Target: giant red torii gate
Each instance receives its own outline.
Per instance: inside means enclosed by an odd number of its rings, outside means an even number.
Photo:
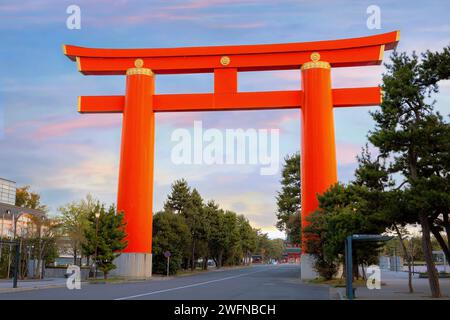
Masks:
[[[64,54],[77,63],[79,71],[85,75],[126,75],[126,96],[79,96],[78,109],[79,113],[123,113],[123,120],[117,208],[125,213],[128,245],[118,262],[118,274],[131,277],[151,277],[152,219],[154,143],[154,112],[279,109],[284,108],[301,108],[302,132],[301,157],[302,229],[307,225],[305,217],[317,208],[317,196],[337,181],[334,129],[333,107],[373,106],[381,104],[381,92],[380,87],[331,89],[331,68],[378,65],[382,62],[384,51],[394,49],[399,41],[399,30],[372,36],[357,38],[326,41],[278,44],[150,49],[106,49],[86,48],[68,45],[63,46]],[[301,68],[302,90],[262,92],[237,92],[237,73],[248,71],[284,70]],[[184,74],[188,73],[214,73],[214,92],[195,94],[154,94],[154,74]],[[311,256],[303,249],[302,260],[302,278],[313,277]]]

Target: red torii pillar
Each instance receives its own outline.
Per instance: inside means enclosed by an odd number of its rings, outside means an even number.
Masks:
[[[399,39],[399,31],[359,38],[302,43],[240,46],[205,47],[158,49],[96,49],[71,46],[64,46],[64,53],[71,59],[77,61],[79,71],[86,75],[127,75],[126,96],[83,96],[79,98],[79,113],[99,113],[112,112],[123,113],[123,121],[117,209],[125,213],[128,246],[116,262],[118,268],[116,272],[120,276],[146,278],[151,276],[151,263],[154,143],[154,112],[233,110],[258,110],[284,108],[301,108],[302,134],[301,158],[302,200],[302,229],[308,224],[306,219],[318,206],[317,196],[337,181],[333,111],[333,107],[372,106],[381,103],[381,92],[380,87],[331,89],[330,67],[364,66],[380,64],[385,50],[395,49]],[[262,92],[237,92],[237,72],[250,71],[300,69],[302,76],[302,90]],[[154,94],[154,74],[202,73],[214,73],[214,93],[186,94]],[[316,277],[312,267],[314,258],[305,250],[307,238],[303,237],[302,254],[302,279]]]
[[[152,265],[152,226],[153,182],[154,152],[155,118],[153,110],[154,78],[153,72],[147,68],[142,68],[143,64],[142,60],[136,60],[135,67],[127,70],[126,75],[126,93],[124,102],[121,151],[117,200],[117,210],[125,213],[127,223],[126,227],[128,244],[124,251],[125,255],[121,255],[117,262],[121,276],[146,278],[151,275]]]
[[[301,147],[301,188],[302,230],[311,223],[305,218],[318,208],[317,194],[321,194],[337,181],[337,172],[333,104],[331,82],[330,64],[320,60],[320,54],[314,52],[311,56],[312,61],[302,65],[302,87],[304,98],[301,115],[302,142]],[[311,279],[317,277],[312,267],[315,257],[308,253],[307,243],[310,239],[303,234],[302,239],[301,275],[303,279]]]

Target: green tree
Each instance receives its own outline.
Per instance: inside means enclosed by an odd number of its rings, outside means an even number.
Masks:
[[[44,215],[37,215],[31,217],[32,224],[34,225],[33,232],[30,238],[26,241],[33,249],[33,258],[38,261],[35,265],[35,269],[33,273],[36,278],[42,278],[42,274],[41,271],[43,266],[42,264],[50,261],[55,258],[55,252],[56,242],[59,237],[61,237],[61,222],[57,219],[51,219]]]
[[[239,231],[237,219],[237,214],[232,211],[226,210],[223,214],[222,234],[224,235],[223,240],[222,247],[224,254],[224,258],[221,262],[225,261],[227,265],[232,265],[236,263],[236,254],[239,248]]]
[[[88,217],[94,213],[99,209],[99,202],[93,198],[92,195],[87,195],[86,198],[80,201],[68,203],[58,209],[61,215],[60,219],[64,235],[68,238],[70,242],[74,260],[74,264],[77,264],[78,253],[82,252],[82,245],[85,241],[85,232],[89,225]],[[81,257],[78,261],[81,267]]]
[[[179,179],[174,182],[171,187],[171,191],[169,195],[167,200],[164,205],[164,211],[171,211],[178,214],[182,214],[189,207],[191,199],[191,191],[186,180],[184,179]]]
[[[278,260],[282,259],[284,251],[285,251],[285,243],[283,239],[276,238],[278,239],[270,239],[269,244],[269,246],[266,255],[269,259]]]
[[[379,157],[373,160],[369,150],[367,143],[358,159],[359,165],[355,172],[356,178],[354,184],[365,187],[366,191],[362,196],[366,201],[366,214],[371,215],[374,217],[379,217],[377,223],[385,226],[387,230],[392,230],[397,236],[401,245],[401,249],[408,265],[408,284],[410,293],[413,293],[412,278],[412,256],[410,255],[404,239],[407,234],[406,224],[414,222],[406,211],[403,205],[403,192],[395,187],[395,182],[390,175],[386,165],[386,159]]]
[[[318,254],[316,266],[317,271],[325,278],[330,278],[336,270],[337,264],[343,260],[344,249],[344,245],[346,237],[353,234],[378,234],[385,231],[385,226],[383,222],[383,216],[375,214],[372,207],[374,203],[366,200],[369,193],[367,187],[353,184],[345,185],[338,183],[331,187],[324,193],[318,196],[319,204],[319,210],[309,217],[311,224],[304,232],[310,234],[309,238],[308,247],[309,251]],[[358,268],[359,264],[364,265],[373,264],[376,260],[381,244],[377,243],[363,243],[354,244],[354,257],[353,257],[355,276],[358,277]]]
[[[242,262],[245,264],[250,264],[251,260],[252,253],[255,251],[257,243],[257,235],[255,229],[253,229],[248,220],[244,215],[237,216],[237,221],[239,233],[239,263]]]
[[[277,218],[276,226],[281,231],[285,231],[290,242],[296,244],[301,244],[301,227],[300,214],[301,198],[300,163],[300,154],[298,153],[285,157],[285,163],[282,170],[281,188],[276,197],[278,210],[276,214]]]
[[[33,209],[40,210],[44,212],[47,212],[48,210],[47,206],[41,203],[41,196],[37,193],[34,192],[29,189],[31,188],[28,184],[27,186],[19,187],[16,190],[16,197],[15,204],[16,206],[28,208]]]
[[[164,252],[168,251],[171,253],[169,269],[170,274],[176,274],[179,269],[180,269],[185,251],[186,244],[191,241],[190,237],[191,237],[190,231],[185,219],[182,215],[176,214],[171,211],[163,211],[155,214],[153,219],[153,268],[154,272],[163,274],[166,273],[167,260],[164,255]]]
[[[185,266],[186,268],[190,267],[193,271],[195,268],[195,263],[198,257],[196,255],[196,248],[199,242],[206,238],[205,221],[203,217],[203,208],[204,206],[202,197],[196,189],[191,190],[186,180],[184,178],[176,181],[172,184],[170,195],[169,193],[167,200],[164,205],[164,210],[173,212],[173,213],[182,215],[185,219],[186,223],[189,228],[190,234],[190,242],[186,242],[185,253],[186,261]]]
[[[433,110],[434,102],[429,102],[432,93],[438,92],[438,81],[449,77],[449,48],[445,48],[442,53],[434,53],[428,52],[423,55],[422,62],[414,52],[411,57],[404,53],[394,53],[391,57],[392,64],[386,64],[387,71],[383,76],[383,84],[384,98],[380,110],[371,114],[376,122],[376,127],[369,135],[369,141],[378,148],[382,157],[392,159],[389,170],[391,174],[401,174],[403,180],[399,184],[407,189],[408,194],[407,203],[408,211],[415,216],[422,228],[422,246],[429,276],[429,283],[433,298],[441,295],[437,272],[433,260],[430,234],[433,230],[433,221],[435,217],[434,205],[430,200],[440,199],[439,203],[446,202],[438,195],[440,187],[448,181],[448,149],[448,126],[440,115]],[[434,189],[434,194],[430,189]]]
[[[191,255],[190,259],[191,263],[191,269],[194,270],[195,268],[195,263],[198,257],[196,255],[196,249],[199,242],[207,238],[207,228],[206,221],[204,218],[203,206],[204,208],[203,200],[199,192],[194,188],[190,194],[186,208],[182,212],[186,220],[186,222],[190,230],[191,238],[190,249],[191,247]]]
[[[34,271],[35,277],[39,278],[42,277],[41,271],[42,269],[42,261],[53,259],[53,248],[60,234],[59,229],[59,222],[55,219],[51,219],[47,217],[48,207],[41,202],[41,197],[38,193],[31,191],[31,187],[28,185],[16,189],[16,196],[15,205],[21,207],[43,211],[43,214],[30,216],[31,224],[31,233],[27,235],[27,239],[21,239],[22,243],[33,247],[33,258],[37,260]],[[23,256],[25,259],[22,264],[23,268],[21,274],[23,278],[27,267],[28,256]],[[16,228],[14,228],[14,232],[16,232]]]
[[[236,215],[234,212],[228,211],[224,212],[214,201],[209,201],[205,207],[206,212],[208,219],[209,226],[208,245],[210,254],[215,263],[217,268],[221,268],[225,261],[229,262],[233,259],[235,250],[239,240],[239,230]]]
[[[106,210],[103,204],[98,207],[99,218],[95,218],[95,212],[91,212],[89,216],[88,215],[89,226],[85,231],[85,237],[86,241],[82,244],[83,249],[87,254],[95,257],[95,262],[97,266],[104,274],[104,278],[107,279],[109,272],[115,269],[114,260],[120,255],[122,250],[126,247],[127,243],[125,240],[126,235],[124,217],[123,212],[117,213],[114,205],[112,205]]]
[[[234,212],[220,209],[218,204],[211,200],[205,203],[200,194],[195,188],[191,190],[186,180],[182,179],[174,182],[164,206],[164,214],[158,214],[158,222],[162,225],[157,234],[154,235],[156,243],[161,243],[160,248],[167,247],[168,238],[171,242],[178,243],[177,252],[183,251],[177,259],[181,256],[182,264],[185,268],[194,269],[197,262],[201,257],[203,261],[202,268],[206,269],[210,258],[214,260],[218,269],[225,265],[233,265],[251,262],[250,258],[256,247],[257,239],[256,232],[245,217]],[[154,258],[155,268],[161,268],[165,265],[160,258]],[[187,235],[182,231],[175,231],[183,225],[189,230]],[[175,269],[178,260],[174,260],[174,265],[170,267]],[[178,216],[184,219],[177,220],[172,215]]]

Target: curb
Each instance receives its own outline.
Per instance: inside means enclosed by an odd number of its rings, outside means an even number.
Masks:
[[[10,288],[0,289],[0,294],[9,293],[21,292],[38,290],[42,289],[59,288],[63,288],[67,286],[64,284],[55,284],[53,285],[49,285],[33,287],[26,287]]]

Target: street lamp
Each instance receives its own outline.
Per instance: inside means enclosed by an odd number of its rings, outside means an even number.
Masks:
[[[97,276],[97,263],[98,245],[98,225],[100,214],[100,212],[96,212],[95,215],[96,221],[96,225],[95,242],[96,243],[94,259],[95,263],[95,270],[94,277],[96,280]]]

